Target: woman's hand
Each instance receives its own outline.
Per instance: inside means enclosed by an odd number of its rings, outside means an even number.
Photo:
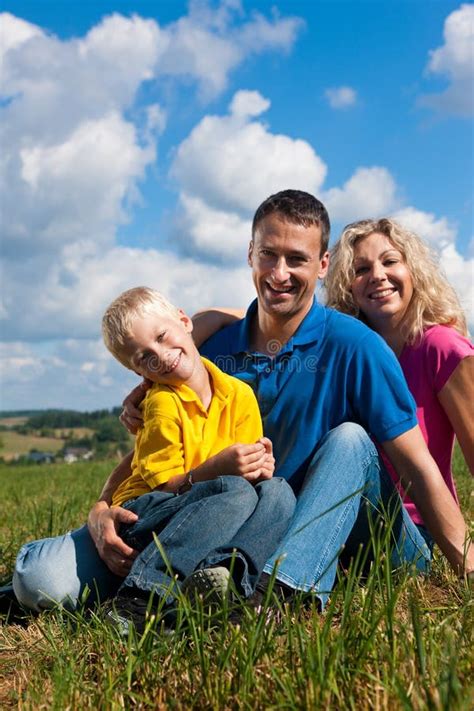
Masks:
[[[143,400],[147,391],[152,385],[151,381],[145,379],[129,393],[122,403],[123,409],[119,419],[120,421],[130,434],[136,434],[143,424],[143,415],[139,408],[139,406]]]
[[[138,552],[128,546],[118,535],[119,526],[124,523],[130,524],[135,522],[138,518],[136,514],[119,506],[110,507],[105,501],[99,501],[94,505],[89,514],[87,525],[100,557],[114,574],[121,577],[126,577]]]

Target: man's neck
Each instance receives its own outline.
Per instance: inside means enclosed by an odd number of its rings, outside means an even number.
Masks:
[[[250,348],[252,351],[274,356],[287,342],[294,335],[307,313],[299,313],[289,318],[285,314],[280,317],[266,313],[259,305],[251,326],[250,341]]]

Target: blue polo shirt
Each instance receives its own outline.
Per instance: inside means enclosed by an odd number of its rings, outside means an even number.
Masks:
[[[315,298],[311,309],[291,339],[279,351],[276,343],[274,357],[251,351],[249,346],[250,326],[257,313],[257,300],[250,305],[245,318],[218,332],[205,342],[200,350],[203,355],[212,360],[224,371],[245,381],[253,388],[259,403],[265,435],[272,440],[276,462],[276,475],[285,478],[297,490],[301,484],[308,465],[321,439],[332,429],[347,421],[359,423],[379,442],[391,440],[417,425],[415,404],[395,355],[380,336],[356,319],[318,304]]]

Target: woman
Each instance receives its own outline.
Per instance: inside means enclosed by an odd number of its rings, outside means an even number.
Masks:
[[[416,403],[419,423],[428,447],[456,501],[457,496],[451,468],[451,461],[455,435],[458,440],[469,468],[474,474],[474,436],[473,415],[474,391],[474,347],[468,339],[465,318],[454,290],[448,283],[429,249],[418,236],[404,229],[391,219],[384,218],[379,220],[364,220],[347,225],[332,252],[328,276],[325,283],[329,306],[358,317],[383,337],[396,354]],[[410,516],[425,535],[422,517],[398,484]],[[394,471],[386,461],[393,480],[398,481]]]

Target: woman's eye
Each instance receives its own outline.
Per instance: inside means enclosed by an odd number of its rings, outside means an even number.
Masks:
[[[356,276],[360,275],[366,272],[368,268],[364,266],[361,266],[356,268],[354,273],[355,273]]]

